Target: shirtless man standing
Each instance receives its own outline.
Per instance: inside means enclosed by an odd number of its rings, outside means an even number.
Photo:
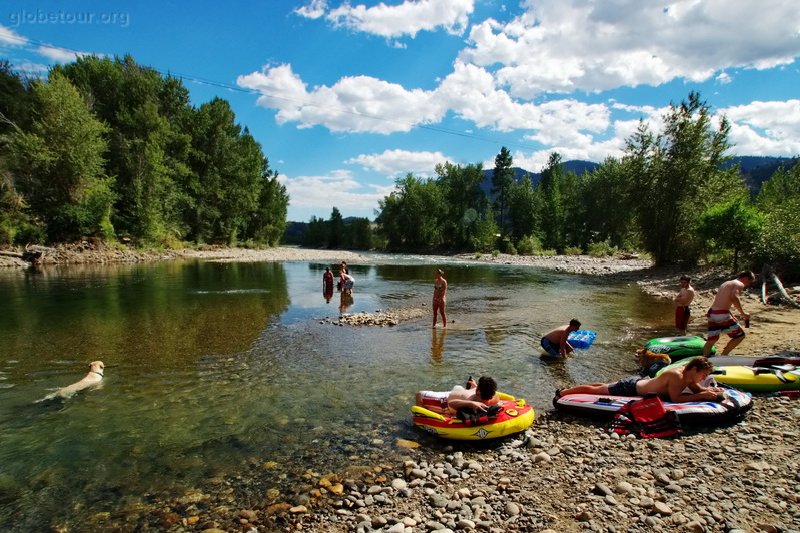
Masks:
[[[685,275],[680,276],[680,284],[681,288],[677,294],[673,298],[676,306],[675,313],[675,325],[680,335],[686,335],[687,327],[691,316],[690,305],[694,298],[695,294],[695,290],[691,285],[691,279]]]
[[[576,319],[572,319],[569,324],[555,328],[543,336],[540,343],[542,348],[550,355],[555,357],[560,356],[565,357],[573,351],[573,347],[569,344],[568,339],[569,333],[580,329],[581,323]]]
[[[748,324],[751,315],[743,310],[739,297],[744,289],[750,286],[756,278],[752,271],[744,271],[736,275],[735,279],[723,283],[719,288],[711,307],[707,312],[708,320],[708,329],[707,340],[704,346],[703,355],[707,357],[711,354],[711,349],[718,341],[722,333],[726,333],[730,338],[720,355],[727,355],[744,340],[745,333],[734,316],[731,312],[731,307],[735,307]]]
[[[724,397],[724,389],[717,387],[704,388],[700,385],[711,373],[713,369],[713,364],[704,357],[695,357],[686,366],[670,369],[653,378],[643,378],[639,376],[634,376],[608,384],[598,383],[557,390],[556,395],[560,397],[569,394],[584,394],[626,396],[644,396],[648,394],[656,394],[663,399],[675,403],[702,401],[722,401]],[[690,392],[683,392],[688,388]]]

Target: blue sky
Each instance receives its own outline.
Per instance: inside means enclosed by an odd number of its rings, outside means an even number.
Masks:
[[[140,63],[183,78],[196,106],[218,95],[230,101],[241,125],[249,128],[290,193],[289,220],[306,221],[312,216],[327,219],[335,205],[344,216],[374,217],[379,201],[393,189],[395,178],[407,175],[432,176],[437,162],[482,163],[489,169],[502,145],[510,148],[516,166],[539,172],[553,150],[565,159],[601,160],[621,155],[624,143],[642,118],[657,129],[666,106],[698,90],[715,112],[731,120],[732,155],[800,156],[800,10],[791,2],[772,0],[684,0],[653,2],[638,0],[387,0],[383,2],[327,0],[236,2],[119,1],[115,2],[5,0],[0,11],[0,55],[31,75],[45,76],[50,65],[74,60],[76,54],[131,55]]]

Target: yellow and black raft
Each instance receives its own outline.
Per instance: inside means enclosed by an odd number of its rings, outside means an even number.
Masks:
[[[535,415],[533,408],[522,399],[518,399],[508,394],[498,392],[499,401],[497,405],[496,412],[492,417],[483,417],[476,420],[463,420],[459,417],[436,413],[424,407],[418,406],[412,406],[413,423],[422,429],[441,438],[456,440],[482,440],[498,438],[524,431],[533,423]]]

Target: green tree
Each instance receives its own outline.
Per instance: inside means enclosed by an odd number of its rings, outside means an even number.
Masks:
[[[509,196],[509,218],[512,235],[517,243],[528,237],[535,236],[538,242],[540,232],[542,207],[540,203],[540,196],[536,194],[529,175],[525,174],[519,184],[512,187]]]
[[[242,130],[235,122],[235,116],[227,101],[216,98],[198,108],[193,121],[191,164],[192,172],[188,186],[191,201],[187,219],[191,237],[198,242],[220,242],[232,244],[244,235],[250,217],[256,212],[266,169],[266,162],[259,146],[246,129]]]
[[[344,224],[342,215],[337,207],[333,207],[330,218],[328,222],[328,248],[335,249],[340,249],[344,230]]]
[[[664,131],[655,137],[643,123],[632,137],[628,139],[625,158],[634,182],[632,192],[634,198],[643,244],[659,265],[676,261],[695,261],[702,252],[702,242],[698,236],[699,217],[710,204],[724,201],[741,193],[745,186],[736,168],[723,169],[723,163],[728,159],[725,153],[729,147],[727,139],[730,127],[728,121],[723,117],[715,128],[709,106],[701,100],[699,94],[692,92],[687,100],[678,105],[672,104],[664,117]]]
[[[609,157],[598,168],[584,176],[581,192],[585,207],[585,220],[591,243],[608,241],[613,247],[624,248],[630,243],[636,241],[635,232],[634,201],[631,197],[629,171],[621,160]]]
[[[256,209],[249,221],[246,237],[267,245],[274,246],[278,244],[286,228],[286,220],[289,198],[285,186],[278,181],[278,173],[269,169],[268,159],[263,158],[263,167],[258,200]]]
[[[732,252],[732,270],[737,271],[739,267],[739,257],[741,252],[751,250],[761,231],[763,225],[764,217],[749,201],[749,196],[745,194],[729,201],[709,206],[701,216],[699,223],[699,232],[706,242],[707,250],[711,252]]]
[[[446,212],[442,189],[437,181],[417,178],[410,173],[403,178],[398,178],[395,183],[395,190],[379,202],[380,209],[375,221],[387,242],[387,247],[392,250],[425,250],[439,247],[444,244],[443,215]]]
[[[303,235],[303,245],[311,247],[323,247],[327,246],[328,239],[329,235],[328,224],[324,219],[314,216],[312,216]]]
[[[470,249],[478,231],[480,222],[485,218],[488,207],[488,201],[480,187],[484,177],[483,173],[482,164],[470,164],[464,167],[447,162],[434,167],[438,176],[437,182],[441,188],[443,200],[443,209],[442,225],[444,229],[444,242],[451,243],[451,247],[455,249]]]
[[[185,199],[180,188],[180,182],[188,173],[188,138],[180,133],[181,126],[178,121],[186,117],[189,109],[188,92],[173,79],[163,77],[153,69],[140,66],[129,56],[113,59],[89,56],[80,58],[74,63],[57,68],[78,87],[90,103],[93,111],[110,126],[107,170],[115,176],[116,203],[113,220],[119,232],[147,241],[163,242],[183,232],[180,216]]]
[[[64,76],[54,71],[47,81],[33,83],[32,94],[36,112],[30,131],[16,130],[10,137],[8,164],[14,179],[14,187],[25,199],[31,217],[40,220],[49,241],[73,239],[82,235],[98,235],[113,239],[114,232],[110,217],[114,196],[111,188],[112,180],[105,175],[103,155],[107,147],[104,135],[108,129],[91,114],[79,92]]]
[[[792,278],[800,277],[800,164],[795,163],[790,170],[781,168],[767,181],[763,184],[757,197],[756,204],[764,216],[761,232],[753,247],[752,255],[757,267],[767,264],[773,266],[785,276]]]
[[[537,192],[541,198],[540,202],[543,208],[541,225],[542,229],[542,241],[544,246],[549,249],[554,249],[560,252],[565,249],[564,228],[565,210],[562,195],[562,189],[564,178],[564,170],[560,155],[554,152],[550,155],[547,165],[542,172],[541,179]]]
[[[345,237],[344,242],[345,247],[352,249],[362,249],[364,250],[372,248],[372,233],[370,221],[366,218],[354,218],[344,225],[344,233]]]
[[[33,104],[30,93],[28,81],[15,71],[8,60],[0,60],[0,135],[13,132],[15,128],[28,129],[30,125],[30,117]]]
[[[515,172],[513,168],[513,159],[509,151],[506,147],[502,147],[495,159],[495,164],[492,176],[492,193],[496,195],[496,199],[495,204],[498,210],[499,226],[502,231],[505,231],[505,216],[508,206],[510,190],[515,183]]]

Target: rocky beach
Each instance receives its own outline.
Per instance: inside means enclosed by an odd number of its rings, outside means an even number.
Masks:
[[[241,479],[213,479],[178,498],[149,497],[144,503],[91,517],[97,531],[244,532],[293,531],[414,533],[436,531],[543,532],[599,531],[800,532],[800,401],[778,395],[758,395],[751,410],[742,420],[717,427],[685,427],[682,437],[664,440],[623,437],[607,433],[608,421],[580,418],[540,405],[532,428],[511,438],[476,445],[435,441],[430,439],[385,441],[376,434],[364,436],[370,446],[382,447],[403,458],[396,462],[352,459],[354,467],[337,473],[306,472],[303,492],[292,497],[268,491],[257,498],[242,498]],[[78,246],[45,256],[43,269],[51,263],[170,260],[184,257],[215,261],[323,261],[367,264],[376,261],[377,254],[281,247],[265,250],[235,249],[186,250],[144,254]],[[648,260],[635,257],[596,258],[584,256],[525,257],[463,254],[442,260],[521,264],[639,284],[646,293],[670,299],[677,290],[679,271],[654,269]],[[744,297],[744,309],[753,314],[752,325],[737,354],[757,355],[800,348],[800,310],[786,305],[765,305],[752,291]],[[698,292],[690,334],[704,333],[703,312],[726,273],[718,269],[689,271]],[[381,316],[339,317],[343,325],[385,325],[426,314],[428,309],[388,309]],[[25,267],[25,263],[4,256],[0,263],[10,267]],[[70,531],[54,524],[53,531]],[[242,465],[243,473],[253,465]]]

